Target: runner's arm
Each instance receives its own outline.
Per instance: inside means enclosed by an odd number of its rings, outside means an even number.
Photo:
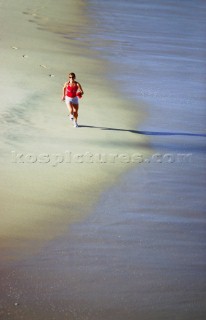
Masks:
[[[65,99],[65,95],[66,87],[67,83],[65,83],[63,87],[62,94],[62,101],[66,100]]]
[[[83,96],[84,92],[80,83],[77,83],[78,87],[78,88]]]

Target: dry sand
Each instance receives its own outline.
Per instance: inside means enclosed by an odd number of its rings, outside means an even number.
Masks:
[[[133,166],[139,164],[135,155],[142,154],[146,155],[149,151],[146,139],[132,131],[144,116],[142,112],[135,113],[132,102],[125,101],[114,84],[108,80],[109,72],[112,72],[112,66],[102,59],[96,51],[92,50],[88,32],[93,24],[85,13],[87,9],[84,1],[69,1],[69,10],[65,10],[68,4],[65,0],[55,2],[35,0],[31,2],[18,0],[14,2],[1,1],[1,88],[1,128],[3,133],[1,147],[1,223],[0,227],[2,258],[6,259],[16,257],[25,252],[33,252],[43,241],[52,239],[68,230],[68,225],[88,215],[102,191],[112,184],[118,183],[118,177]],[[80,103],[79,129],[75,129],[70,122],[65,104],[61,100],[62,86],[71,70],[77,74],[77,79],[83,86],[85,94]],[[99,163],[98,156],[103,156],[104,163]]]

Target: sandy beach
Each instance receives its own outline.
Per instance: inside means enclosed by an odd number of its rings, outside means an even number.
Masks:
[[[51,0],[17,1],[0,1],[0,46],[1,84],[0,125],[2,133],[0,167],[1,182],[0,191],[1,214],[0,233],[0,318],[16,320],[52,320],[137,320],[202,320],[205,314],[205,206],[203,191],[205,187],[205,130],[201,108],[197,106],[195,117],[189,108],[185,113],[174,100],[173,109],[165,114],[160,102],[167,104],[166,95],[161,97],[157,105],[150,104],[153,93],[143,86],[151,83],[145,81],[147,74],[152,84],[158,79],[158,72],[153,74],[149,63],[146,67],[141,64],[141,49],[143,60],[150,60],[148,43],[152,45],[148,27],[137,30],[145,33],[139,43],[146,41],[145,51],[143,44],[138,50],[140,65],[130,72],[122,62],[127,55],[126,50],[133,52],[126,40],[122,47],[111,38],[103,39],[98,13],[106,4],[80,0],[61,0],[57,2]],[[74,128],[69,118],[65,103],[61,101],[62,89],[70,71],[75,73],[85,92],[80,102],[79,119],[79,128]],[[129,99],[122,91],[120,76],[122,71],[127,79],[139,76],[138,89],[134,91],[132,79]],[[140,2],[143,10],[138,19],[146,19],[148,12]],[[121,62],[115,61],[115,49],[120,51]],[[105,19],[112,11],[112,3],[105,10]],[[115,9],[116,19],[121,15],[121,5]],[[164,58],[160,35],[159,55]],[[103,43],[112,49],[104,53]],[[166,69],[165,74],[174,73],[175,82],[175,70]],[[162,80],[162,88],[167,89],[167,83]],[[159,64],[163,69],[167,57]],[[169,86],[169,93],[174,98],[175,94]],[[183,20],[193,11],[189,8]],[[165,12],[157,10],[158,18]],[[192,47],[187,52],[197,52]],[[95,49],[95,41],[100,45]],[[126,20],[127,15],[122,1]],[[135,99],[139,92],[140,100]],[[180,89],[183,99],[185,93]]]
[[[47,240],[60,233],[68,223],[81,219],[90,209],[97,199],[100,192],[108,185],[114,183],[120,174],[138,162],[138,158],[131,160],[130,156],[137,153],[135,146],[139,145],[138,154],[148,147],[145,138],[129,131],[133,128],[134,119],[144,117],[141,113],[137,115],[132,110],[132,102],[128,105],[127,116],[124,110],[125,101],[119,95],[117,89],[106,80],[105,75],[110,67],[107,63],[99,58],[97,53],[91,51],[87,45],[86,40],[78,41],[78,36],[82,36],[82,28],[89,23],[84,13],[85,5],[83,1],[71,1],[69,13],[64,13],[65,0],[56,5],[49,1],[41,2],[36,1],[29,5],[24,1],[18,1],[14,4],[3,2],[1,6],[2,36],[1,42],[2,58],[2,73],[1,80],[3,91],[1,98],[1,126],[3,130],[1,167],[1,175],[3,184],[1,190],[2,219],[1,228],[1,243],[14,240],[18,248],[17,240],[20,245],[22,239],[25,247],[25,239],[34,241]],[[74,130],[70,122],[65,104],[61,100],[62,87],[70,71],[75,71],[85,90],[85,96],[80,102],[79,130]],[[122,154],[129,155],[129,159],[124,160]],[[101,156],[105,157],[101,163]],[[120,156],[115,158],[112,154]],[[84,29],[85,35],[88,30]],[[47,159],[43,158],[46,154]],[[82,157],[78,158],[79,153]]]

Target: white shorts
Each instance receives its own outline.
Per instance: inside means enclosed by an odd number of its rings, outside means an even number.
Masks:
[[[77,96],[72,98],[67,96],[66,95],[65,100],[66,104],[72,103],[73,104],[78,104],[78,97]]]

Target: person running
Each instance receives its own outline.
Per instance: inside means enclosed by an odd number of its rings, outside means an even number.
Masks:
[[[76,77],[75,73],[71,72],[69,75],[69,81],[66,82],[63,87],[63,92],[62,101],[66,101],[65,102],[69,111],[70,120],[73,121],[74,127],[78,127],[77,118],[78,120],[78,115],[79,103],[78,98],[81,98],[84,93],[82,87],[79,82],[75,81]]]

